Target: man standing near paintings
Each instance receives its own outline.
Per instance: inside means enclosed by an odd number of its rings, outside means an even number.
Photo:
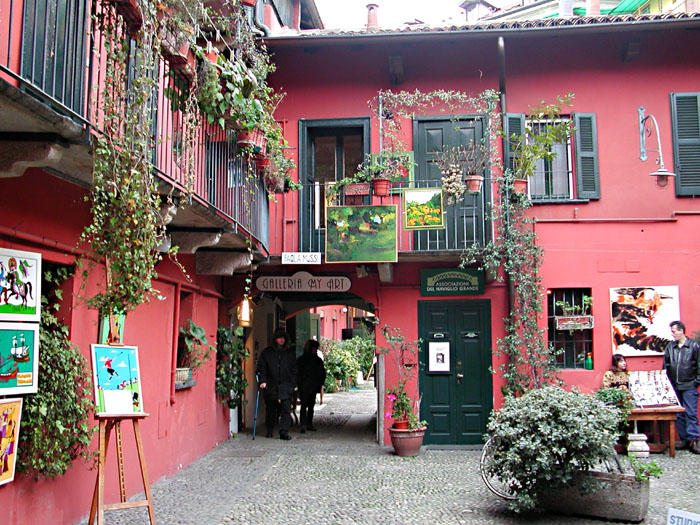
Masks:
[[[664,352],[664,366],[670,381],[685,412],[678,415],[676,422],[679,437],[682,443],[680,448],[688,448],[692,453],[700,454],[699,430],[697,413],[698,401],[698,392],[697,388],[700,384],[700,344],[696,341],[687,338],[685,334],[685,325],[680,321],[675,321],[669,324],[674,340],[667,345]]]

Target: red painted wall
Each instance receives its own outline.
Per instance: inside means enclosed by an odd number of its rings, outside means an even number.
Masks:
[[[667,29],[651,32],[611,30],[607,33],[555,32],[533,32],[505,35],[507,112],[525,112],[541,100],[552,101],[555,96],[573,92],[575,96],[571,112],[591,112],[597,115],[601,198],[590,202],[533,206],[530,214],[538,219],[536,231],[545,256],[541,271],[544,288],[591,287],[594,301],[594,370],[562,370],[564,381],[588,391],[600,387],[603,372],[609,368],[612,347],[609,294],[610,287],[676,285],[680,286],[680,309],[690,333],[700,329],[693,321],[700,317],[697,277],[693,271],[698,254],[696,233],[700,219],[700,201],[676,197],[672,183],[661,189],[648,174],[656,169],[654,151],[646,163],[639,161],[638,107],[643,106],[658,119],[666,167],[673,169],[669,93],[698,90],[700,83],[700,35],[693,31]],[[288,122],[287,137],[291,145],[299,148],[298,120],[305,119],[370,117],[367,102],[381,89],[406,90],[458,89],[473,94],[499,87],[496,36],[484,35],[472,37],[416,35],[409,37],[371,39],[355,38],[270,44],[278,67],[272,81],[288,93],[275,116]],[[417,337],[418,264],[399,263],[394,266],[394,283],[375,283],[377,288],[365,295],[354,288],[363,281],[353,277],[352,289],[375,304],[382,323],[401,327],[408,340]],[[507,309],[504,288],[489,284],[484,296],[491,299],[493,342],[504,333],[501,320]],[[295,249],[296,222],[271,225],[278,234],[270,247],[273,254]],[[406,81],[397,87],[389,84],[388,56],[402,55]],[[660,357],[633,357],[628,360],[631,371],[660,368]],[[628,41],[639,40],[641,53],[628,62],[622,61]],[[371,151],[378,152],[378,121],[372,120]],[[501,402],[500,381],[494,381],[495,407]],[[289,205],[283,202],[272,206],[271,217],[283,216],[279,207]],[[342,270],[336,265],[320,267],[318,271]],[[389,386],[397,379],[391,372],[385,379]],[[653,137],[647,140],[648,149],[657,149]]]
[[[163,298],[143,304],[127,316],[124,333],[124,343],[138,345],[144,409],[150,415],[140,425],[149,476],[152,482],[176,472],[228,437],[228,411],[216,398],[214,390],[214,358],[199,369],[195,376],[197,384],[192,388],[176,392],[171,405],[171,376],[173,340],[173,319],[175,282],[180,282],[193,295],[192,320],[205,328],[210,343],[215,344],[219,305],[220,278],[195,276],[193,255],[180,255],[179,259],[193,278],[190,284],[172,262],[164,260],[156,267],[161,276],[153,285]],[[89,216],[89,208],[83,199],[85,191],[38,169],[29,169],[23,177],[0,180],[0,192],[12,199],[4,199],[0,209],[1,247],[41,252],[46,261],[72,264],[73,258],[65,253],[67,249],[77,245],[80,233]],[[89,471],[81,460],[77,460],[67,474],[56,479],[36,482],[18,473],[14,482],[0,487],[0,504],[10,516],[6,523],[73,523],[88,514],[97,471]],[[87,309],[77,296],[94,293],[105,271],[99,265],[92,269],[85,289],[81,290],[80,278],[73,279],[72,308],[69,315],[72,341],[89,360],[90,344],[97,341],[97,312]],[[129,497],[143,490],[131,426],[125,422],[123,435],[127,490]],[[118,502],[114,446],[112,441],[106,479],[106,502]],[[27,242],[6,233],[8,228],[36,237],[35,242]],[[94,438],[92,449],[97,450],[97,442]],[[63,244],[50,248],[56,241]]]

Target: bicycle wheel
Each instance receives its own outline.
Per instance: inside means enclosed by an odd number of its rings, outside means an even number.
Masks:
[[[493,438],[490,438],[484,446],[481,457],[479,468],[481,476],[488,489],[496,495],[507,500],[512,500],[516,498],[516,496],[510,489],[510,485],[509,480],[502,480],[496,476],[488,472],[488,465],[491,463],[494,450]]]

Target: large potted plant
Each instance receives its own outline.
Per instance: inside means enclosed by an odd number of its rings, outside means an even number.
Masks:
[[[645,517],[648,500],[648,478],[639,480],[633,475],[596,472],[596,466],[610,460],[614,455],[612,447],[617,439],[621,416],[615,407],[606,405],[594,396],[566,391],[556,385],[531,390],[519,397],[509,397],[502,408],[492,414],[488,427],[492,452],[484,469],[507,485],[514,498],[509,503],[512,510],[518,512],[550,510],[608,518],[639,521]]]
[[[417,370],[418,364],[418,349],[421,339],[407,343],[399,328],[392,328],[385,325],[382,329],[382,334],[387,342],[387,347],[378,347],[378,352],[386,357],[388,361],[398,368],[398,381],[395,386],[388,387],[385,392],[387,401],[391,404],[391,410],[385,413],[386,418],[392,420],[393,424],[389,429],[392,445],[397,455],[402,456],[416,456],[419,452],[428,423],[419,419],[418,413],[420,402],[420,398],[418,394]],[[415,385],[415,391],[412,395],[407,391]]]

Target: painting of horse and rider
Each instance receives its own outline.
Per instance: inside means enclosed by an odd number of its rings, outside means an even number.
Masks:
[[[40,322],[41,274],[41,254],[30,252],[0,248],[0,321],[17,321]]]

